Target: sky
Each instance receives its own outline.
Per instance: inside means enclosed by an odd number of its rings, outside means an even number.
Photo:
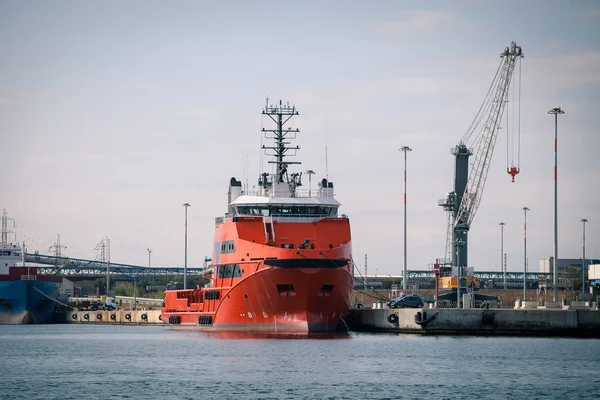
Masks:
[[[205,256],[211,255],[215,218],[227,212],[227,189],[231,176],[255,186],[261,165],[261,128],[268,125],[261,115],[266,99],[288,101],[298,108],[298,171],[314,170],[313,184],[327,175],[334,182],[336,197],[351,220],[353,257],[362,272],[366,253],[370,273],[399,275],[403,267],[403,144],[412,147],[407,160],[407,268],[422,271],[445,253],[446,215],[436,202],[452,190],[454,161],[450,149],[459,143],[482,103],[496,71],[502,50],[514,40],[526,55],[512,82],[521,81],[521,102],[510,101],[499,133],[479,209],[472,223],[469,238],[469,265],[480,271],[500,271],[501,222],[505,222],[504,241],[508,271],[524,270],[524,211],[527,206],[527,255],[530,271],[539,271],[539,260],[553,255],[554,117],[546,112],[559,105],[566,112],[558,118],[558,216],[559,258],[582,258],[582,218],[586,218],[586,257],[600,259],[600,3],[593,1],[428,1],[344,1],[288,3],[227,1],[139,1],[119,2],[41,1],[21,2],[0,0],[0,146],[2,153],[0,204],[16,222],[17,240],[27,243],[28,250],[48,254],[59,233],[64,255],[94,260],[98,241],[110,237],[112,262],[147,265],[150,247],[152,266],[182,266],[184,262],[185,202],[189,202],[188,217],[188,266],[201,266]],[[520,125],[520,173],[512,184],[507,171],[507,139],[517,137]]]

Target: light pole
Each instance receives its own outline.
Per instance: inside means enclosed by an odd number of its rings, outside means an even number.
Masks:
[[[523,290],[523,301],[527,300],[526,299],[526,283],[527,261],[527,248],[526,243],[527,221],[527,211],[529,211],[529,207],[523,207],[524,213],[524,272],[523,285],[524,283]]]
[[[558,108],[554,108],[547,112],[550,114],[554,114],[555,126],[554,144],[555,152],[554,179],[554,249],[553,272],[553,301],[556,302],[558,297],[557,285],[557,281],[558,273],[557,275],[558,263],[558,234],[557,201],[557,118],[558,114],[564,114],[564,112],[559,106]]]
[[[316,173],[314,171],[309,169],[305,172],[308,174],[309,180],[309,197],[311,197],[311,176]]]
[[[188,203],[184,203],[183,205],[185,209],[185,244],[184,265],[184,290],[187,289],[187,210],[191,205]]]
[[[404,152],[404,255],[403,278],[403,291],[407,291],[407,228],[407,168],[407,152],[413,150],[407,146],[401,146],[400,151]]]
[[[586,268],[585,247],[585,225],[588,221],[587,219],[583,218],[581,221],[583,225],[583,251],[582,272],[582,294],[585,293],[585,274]]]
[[[136,290],[136,286],[137,272],[134,276],[134,309],[136,308],[137,302]],[[151,255],[152,249],[148,248],[147,247],[148,255],[148,268],[151,268]]]
[[[503,229],[505,225],[504,221],[499,223],[501,227],[501,264],[500,264],[503,271],[503,287],[505,291],[506,289],[506,271],[504,263],[504,259],[503,242]]]

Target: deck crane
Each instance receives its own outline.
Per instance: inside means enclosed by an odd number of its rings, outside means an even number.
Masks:
[[[446,262],[440,262],[441,287],[455,289],[457,285],[456,272],[460,276],[465,277],[464,270],[468,265],[468,234],[470,227],[480,203],[501,121],[508,97],[511,81],[516,65],[524,56],[521,48],[514,42],[501,53],[501,60],[492,83],[489,88],[485,99],[469,128],[459,143],[451,150],[455,158],[454,191],[447,194],[445,198],[437,203],[449,213],[448,226],[448,236],[446,242]],[[478,289],[479,283],[475,280],[468,277],[461,281],[460,287],[474,286]],[[469,159],[470,155],[474,155],[471,172],[469,173]],[[455,267],[454,273],[450,267]]]

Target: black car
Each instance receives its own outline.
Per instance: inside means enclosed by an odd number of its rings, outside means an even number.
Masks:
[[[387,305],[391,308],[422,308],[424,304],[423,300],[419,296],[413,295],[405,295],[390,301]]]

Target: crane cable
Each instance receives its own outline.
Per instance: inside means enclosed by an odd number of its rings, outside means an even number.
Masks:
[[[518,159],[517,164],[518,162],[518,168],[520,168],[520,138],[521,106],[521,81],[522,73],[521,68],[522,64],[522,60],[523,59],[519,58],[519,87],[518,100],[519,104],[518,109],[518,149],[517,147],[518,155]]]
[[[514,85],[511,85],[513,99],[512,100],[512,133],[511,131],[512,137],[512,143],[511,160],[512,166],[516,166],[514,164],[514,160],[515,148],[514,150],[515,142],[515,93],[515,89]],[[520,166],[516,165],[517,169]]]
[[[517,112],[515,112],[515,91],[514,84],[511,89],[513,97],[512,104],[512,126],[509,134],[509,117],[508,112],[506,117],[507,133],[507,171],[509,167],[515,167],[520,170],[520,145],[521,99],[522,64],[520,57],[519,60],[519,71],[518,92],[517,97],[518,105]],[[515,147],[516,145],[517,161],[515,165]],[[515,131],[515,117],[517,120],[517,128]],[[510,163],[508,162],[510,157]]]
[[[506,140],[506,165],[507,171],[508,171],[510,163],[509,164],[509,160],[511,153],[510,148],[511,142],[509,134],[509,128],[508,130],[509,124],[509,114],[507,111],[506,116],[506,133],[507,131]],[[514,95],[514,91],[513,89],[513,93]]]
[[[502,68],[504,62],[504,58],[502,58],[496,72],[495,76],[488,89],[486,96],[477,113],[474,119],[469,127],[463,136],[462,141],[463,143],[467,143],[472,135],[476,128],[481,122],[484,116],[491,105],[491,97],[490,95],[493,89],[497,82],[498,76]]]

